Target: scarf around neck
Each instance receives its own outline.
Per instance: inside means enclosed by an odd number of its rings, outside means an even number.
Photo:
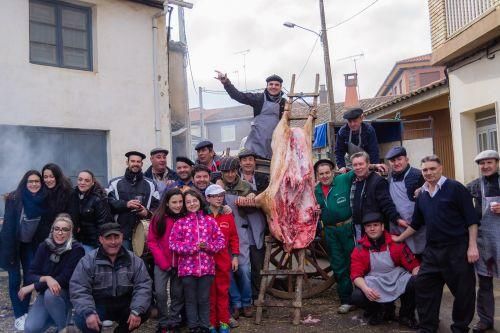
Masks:
[[[127,168],[125,172],[125,178],[133,185],[134,185],[138,182],[143,179],[143,175],[142,171],[140,171],[136,173],[132,172],[131,170]]]
[[[53,231],[51,231],[48,238],[45,241],[51,253],[49,257],[50,261],[54,262],[55,263],[59,263],[60,259],[61,256],[66,252],[71,250],[73,245],[73,239],[71,236],[65,243],[61,244],[56,244],[54,240],[53,239]]]
[[[26,188],[24,188],[22,194],[22,202],[25,216],[30,219],[33,218],[40,217],[45,210],[45,193],[42,188],[36,193],[32,193]]]

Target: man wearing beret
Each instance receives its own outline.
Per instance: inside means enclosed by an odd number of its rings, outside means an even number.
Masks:
[[[335,148],[336,162],[340,172],[343,173],[347,172],[346,167],[345,155],[348,153],[349,157],[358,152],[364,151],[369,154],[371,163],[375,164],[379,164],[379,151],[377,138],[374,128],[369,124],[364,122],[363,110],[359,108],[355,108],[347,111],[342,117],[347,120],[347,124],[341,127],[338,133]]]
[[[257,300],[260,287],[261,277],[260,272],[263,266],[265,254],[264,238],[267,230],[267,224],[266,217],[260,209],[257,209],[249,213],[249,218],[251,221],[250,230],[253,237],[250,237],[250,255],[252,282],[252,298]],[[240,164],[240,177],[250,185],[257,196],[269,186],[269,176],[260,172],[256,172],[256,154],[245,148],[239,152],[238,156]]]
[[[424,181],[421,170],[412,167],[409,163],[409,159],[405,147],[397,146],[390,149],[384,158],[389,162],[390,168],[390,172],[388,176],[389,188],[390,194],[398,212],[402,218],[397,224],[393,223],[390,224],[390,232],[393,234],[400,234],[405,231],[412,219],[415,205],[415,191],[423,185]],[[405,240],[406,244],[414,254],[421,254],[425,247],[425,225],[416,233]]]
[[[116,321],[118,325],[114,332],[132,332],[147,320],[152,296],[152,281],[142,259],[136,256],[122,246],[123,238],[120,225],[116,223],[107,223],[100,226],[99,237],[100,247],[85,255],[78,264],[70,280],[70,296],[75,312],[75,324],[83,333],[102,332],[102,321],[109,320]]]
[[[231,300],[232,313],[233,319],[238,319],[241,311],[244,317],[252,317],[252,292],[251,273],[250,250],[250,243],[255,242],[251,228],[252,222],[248,214],[257,209],[253,208],[241,207],[242,204],[246,206],[248,199],[252,200],[255,196],[250,185],[246,181],[242,180],[238,174],[239,166],[239,160],[235,157],[223,157],[221,161],[220,168],[222,175],[222,186],[226,192],[225,201],[232,209],[234,216],[239,239],[239,257],[238,255],[239,266],[237,271],[232,273],[231,284],[229,291]]]
[[[206,140],[202,141],[195,146],[195,149],[197,153],[198,158],[195,164],[201,164],[207,166],[211,172],[215,172],[219,171],[220,157],[216,155],[213,149],[213,142]]]
[[[279,121],[284,111],[285,98],[283,98],[282,85],[283,81],[282,78],[275,74],[270,76],[266,79],[267,86],[263,93],[244,93],[237,90],[228,78],[226,74],[216,71],[217,75],[216,79],[220,81],[231,98],[241,103],[253,107],[255,119],[252,124],[252,128],[245,143],[245,148],[249,149],[261,158],[267,159],[271,159],[272,155],[271,142],[273,132]]]
[[[477,155],[474,160],[478,164],[481,176],[470,183],[467,186],[473,197],[474,204],[477,214],[481,220],[478,236],[479,258],[475,265],[479,283],[479,287],[477,293],[477,312],[480,320],[473,326],[473,332],[484,332],[493,328],[495,305],[494,298],[493,277],[498,278],[500,274],[500,200],[499,155],[497,151],[491,150],[485,150]]]
[[[328,159],[321,159],[314,164],[314,169],[317,181],[319,181],[315,188],[315,196],[321,210],[321,216],[320,218],[324,228],[326,242],[331,266],[337,281],[337,292],[340,299],[340,305],[338,309],[338,313],[345,314],[354,308],[351,304],[351,296],[353,289],[349,274],[350,268],[350,256],[354,246],[352,227],[352,212],[350,202],[350,195],[351,185],[354,179],[355,175],[353,171],[343,174],[338,175],[334,177],[335,163]]]
[[[195,163],[188,158],[179,155],[176,159],[176,172],[179,178],[175,185],[177,187],[183,190],[187,188],[194,188],[192,169]]]
[[[143,160],[146,156],[142,153],[137,151],[130,151],[125,154],[127,158],[126,162],[127,168],[124,176],[118,177],[111,180],[108,187],[108,198],[111,212],[115,217],[115,221],[120,224],[123,234],[123,245],[127,250],[132,250],[131,240],[134,229],[141,219],[150,218],[153,210],[157,208],[159,204],[159,194],[153,181],[144,177],[142,170]]]
[[[167,149],[159,148],[155,148],[151,150],[150,155],[151,166],[148,168],[144,174],[147,177],[153,180],[157,186],[157,189],[160,195],[161,196],[164,191],[175,182],[178,178],[177,174],[171,169],[167,165],[167,157],[169,152]]]

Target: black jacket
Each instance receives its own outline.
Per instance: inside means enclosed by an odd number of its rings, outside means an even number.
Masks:
[[[178,176],[175,171],[167,167],[165,172],[167,173],[166,178],[168,179],[177,181],[179,179]],[[153,174],[152,171],[152,166],[151,166],[144,172],[144,176],[150,179],[154,180]]]
[[[77,230],[76,237],[80,242],[86,245],[90,245],[96,247],[100,244],[98,242],[99,226],[101,225],[113,221],[108,203],[108,200],[104,193],[100,194],[94,187],[81,197],[81,193],[76,187],[70,196],[70,205],[69,209],[74,225],[74,229]]]
[[[34,283],[35,289],[38,293],[43,293],[48,287],[46,282],[38,282],[42,276],[50,276],[58,282],[62,289],[69,290],[69,282],[75,268],[79,261],[86,253],[80,243],[74,241],[72,244],[72,249],[62,254],[58,263],[55,263],[50,260],[50,256],[51,252],[47,244],[43,242],[39,245],[27,276],[28,283]]]
[[[0,267],[6,270],[16,267],[16,266],[19,261],[19,245],[18,230],[22,209],[22,199],[15,196],[14,191],[13,193],[8,194],[5,203],[5,210],[3,226],[0,235]]]
[[[240,103],[248,105],[252,107],[254,112],[254,117],[258,116],[261,112],[263,106],[264,100],[264,93],[267,100],[271,100],[266,89],[263,93],[245,93],[238,91],[228,79],[224,86],[224,88],[231,98],[239,102]],[[279,118],[281,119],[284,109],[286,99],[283,97],[283,93],[281,93],[280,110],[280,114]]]
[[[402,181],[403,177],[404,180],[408,198],[410,201],[415,202],[416,198],[415,197],[415,190],[421,187],[425,182],[424,178],[423,178],[421,170],[415,168],[408,165],[409,171],[406,168],[404,171],[397,175],[391,173],[389,177],[392,177],[392,181]],[[404,178],[404,173],[408,172],[408,175]]]
[[[155,183],[150,179],[143,177],[142,172],[140,178],[140,179],[133,183],[125,176],[115,178],[110,181],[108,191],[108,196],[111,212],[114,216],[115,221],[121,225],[122,230],[125,240],[131,240],[134,227],[136,226],[140,219],[134,211],[127,207],[127,201],[135,199],[135,196],[142,195],[142,205],[151,212],[155,210],[159,204],[159,195],[156,189]]]
[[[355,197],[353,211],[353,219],[355,224],[360,224],[364,215],[369,212],[378,212],[384,215],[386,222],[396,223],[400,216],[391,197],[387,180],[375,172],[371,172],[365,180],[365,184],[364,189],[361,194],[361,202],[358,202]],[[356,184],[356,186],[363,186],[363,182],[361,182]]]
[[[478,217],[480,220],[482,217],[482,204],[481,181],[484,181],[485,193],[486,197],[493,196],[500,196],[500,187],[498,181],[499,174],[495,174],[487,177],[480,177],[467,184],[466,186],[473,198],[474,207]]]
[[[367,152],[370,157],[370,163],[377,164],[380,160],[378,143],[375,130],[370,124],[363,122],[361,126],[361,143],[360,148]],[[347,124],[341,127],[337,135],[335,150],[335,155],[337,166],[341,168],[346,166],[345,159],[345,155],[348,150],[349,134],[351,131]],[[357,133],[353,133],[351,137],[352,144],[359,145]]]

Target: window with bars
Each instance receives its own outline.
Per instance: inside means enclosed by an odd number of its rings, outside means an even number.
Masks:
[[[478,152],[484,151],[489,149],[498,151],[497,127],[496,122],[495,110],[487,110],[476,114],[476,124],[477,138]]]
[[[51,0],[30,0],[29,15],[30,62],[38,64],[92,71],[92,40],[91,17],[91,8],[71,4],[59,1]]]

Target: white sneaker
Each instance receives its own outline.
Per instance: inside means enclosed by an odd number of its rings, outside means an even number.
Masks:
[[[25,323],[27,316],[27,314],[24,314],[24,315],[15,319],[14,326],[17,331],[24,331]]]
[[[355,310],[356,307],[353,305],[347,304],[343,304],[341,305],[340,305],[337,311],[337,313],[342,314],[346,314],[351,311]]]
[[[102,326],[105,327],[109,327],[113,326],[113,321],[108,320],[104,320],[102,323]]]

